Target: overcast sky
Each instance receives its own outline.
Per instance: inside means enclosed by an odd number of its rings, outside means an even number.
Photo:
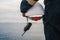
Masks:
[[[21,8],[19,8],[20,6],[21,0],[0,0],[0,22],[27,22],[26,21],[26,19],[21,16],[21,13],[19,9]],[[41,0],[40,2],[43,6],[43,2],[42,4],[43,0]],[[24,20],[25,20],[25,21],[24,21]]]

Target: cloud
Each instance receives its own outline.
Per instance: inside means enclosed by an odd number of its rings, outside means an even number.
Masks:
[[[22,1],[18,0],[19,1],[15,0],[0,0],[1,4],[0,2],[0,22],[26,22],[22,19],[25,19],[21,16],[20,7],[20,2]]]
[[[0,3],[12,3],[18,1],[16,0],[0,0]]]

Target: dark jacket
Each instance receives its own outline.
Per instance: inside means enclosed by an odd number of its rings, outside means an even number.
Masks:
[[[58,27],[59,26],[60,26],[60,0],[46,0],[44,1],[45,5],[45,15],[43,17],[45,22],[48,22],[54,26]],[[60,27],[59,27],[59,28],[60,28]]]
[[[60,0],[44,0],[45,8],[45,15],[43,15],[43,21],[47,23],[47,22],[53,25],[53,26],[60,26]],[[23,0],[21,3],[21,4],[20,8],[22,13],[26,13],[28,9],[32,7],[34,5],[30,5],[26,0]],[[39,0],[37,0],[37,1],[38,1]],[[60,28],[60,27],[59,27],[59,28]]]

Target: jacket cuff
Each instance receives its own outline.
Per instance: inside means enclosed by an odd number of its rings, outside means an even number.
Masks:
[[[20,7],[20,9],[22,13],[26,13],[28,10],[29,9],[34,5],[30,5],[27,1],[22,1]]]

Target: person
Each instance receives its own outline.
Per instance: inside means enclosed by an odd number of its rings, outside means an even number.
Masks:
[[[45,8],[44,12],[43,19],[44,28],[45,40],[60,40],[60,0],[44,0]],[[25,16],[25,14],[35,3],[39,0],[22,0],[20,7],[21,13],[22,11],[22,16],[26,17]]]

